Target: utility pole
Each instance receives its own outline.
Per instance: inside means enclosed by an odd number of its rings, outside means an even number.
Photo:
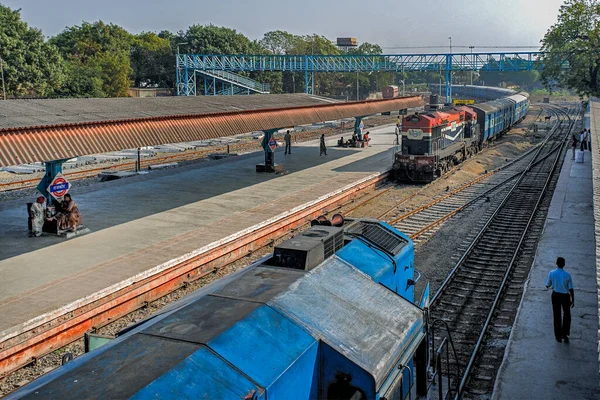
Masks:
[[[471,46],[473,45],[469,46],[471,53],[471,61],[473,65],[472,66],[473,69],[471,69],[471,83],[469,84],[473,85],[473,70],[475,67],[475,63],[473,57],[473,50],[475,46]]]
[[[4,76],[3,67],[3,60],[1,56],[0,57],[0,74],[2,82],[3,98],[3,100],[6,100],[6,93]]]

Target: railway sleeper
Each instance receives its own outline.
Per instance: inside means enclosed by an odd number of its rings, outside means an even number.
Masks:
[[[506,256],[504,257],[497,257],[491,258],[487,260],[482,260],[481,258],[477,258],[469,257],[468,261],[464,264],[469,266],[470,269],[480,270],[485,272],[490,270],[490,265],[494,266],[495,265],[502,265],[510,259],[510,258]],[[481,264],[484,268],[479,267]]]
[[[455,282],[465,285],[469,285],[470,287],[453,288],[453,289],[466,291],[476,293],[484,293],[495,294],[498,290],[499,282],[493,282],[481,284],[480,282],[475,281],[476,277],[465,278],[462,277],[455,279]],[[488,288],[491,290],[480,289],[480,287]]]
[[[452,301],[442,300],[440,300],[440,304],[443,304],[450,307],[462,307],[465,305],[462,303],[456,303]],[[490,308],[488,307],[480,306],[476,305],[472,305],[471,308],[473,308],[483,310],[487,310]]]
[[[490,302],[493,301],[493,300],[495,296],[493,295],[489,296],[485,296],[475,295],[470,292],[467,294],[458,293],[454,292],[450,289],[449,288],[448,293],[454,296],[459,297],[473,301],[473,300]]]

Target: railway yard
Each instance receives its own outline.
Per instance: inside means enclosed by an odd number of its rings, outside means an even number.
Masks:
[[[580,103],[532,104],[525,119],[474,156],[429,184],[400,183],[391,179],[390,168],[394,151],[394,116],[381,116],[366,120],[372,135],[370,146],[359,150],[334,147],[338,137],[348,133],[336,127],[308,131],[298,136],[290,156],[277,149],[275,155],[285,166],[277,175],[257,175],[252,168],[263,156],[253,139],[225,147],[219,144],[205,149],[145,160],[142,166],[178,160],[180,166],[109,182],[100,182],[94,177],[102,167],[90,166],[70,174],[77,182],[71,190],[92,233],[66,241],[45,235],[35,241],[23,239],[23,203],[34,195],[34,179],[5,179],[0,194],[0,218],[7,222],[1,232],[5,245],[0,258],[0,276],[6,286],[0,292],[0,396],[8,395],[84,353],[83,332],[112,336],[142,321],[208,284],[243,269],[271,254],[276,246],[310,228],[310,221],[321,215],[330,218],[339,213],[346,218],[369,218],[381,220],[407,235],[415,245],[414,263],[421,282],[429,282],[430,351],[434,360],[430,382],[437,394],[437,386],[450,390],[447,396],[473,399],[504,398],[561,398],[568,392],[576,398],[599,398],[598,385],[566,382],[553,394],[542,386],[554,379],[553,373],[541,374],[535,388],[514,392],[509,388],[523,383],[510,372],[511,350],[521,345],[513,324],[519,325],[522,305],[531,290],[530,274],[538,267],[548,271],[551,265],[538,266],[540,249],[556,199],[573,174],[565,169],[588,165],[591,173],[599,158],[593,108],[600,119],[600,103],[592,103],[592,119]],[[576,350],[572,355],[558,354],[567,363],[577,363],[587,350],[586,379],[598,379],[597,339],[574,334],[570,346]],[[570,162],[570,135],[592,126],[592,149],[583,165]],[[594,331],[598,334],[597,295],[584,289],[577,306],[584,303]],[[317,156],[318,135],[327,135],[328,159]],[[595,266],[587,265],[587,275],[575,271],[576,283],[587,279],[595,282]],[[207,155],[226,151],[241,155],[207,162]],[[546,345],[553,346],[551,319],[539,322],[552,340]],[[132,169],[127,160],[111,166],[115,169]],[[415,285],[415,297],[420,299],[426,285]],[[591,204],[578,211],[592,213]]]

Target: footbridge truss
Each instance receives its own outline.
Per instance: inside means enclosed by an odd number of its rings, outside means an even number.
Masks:
[[[313,94],[314,90],[313,79],[314,72],[366,72],[435,71],[445,71],[446,79],[446,99],[450,102],[451,93],[450,78],[453,71],[521,71],[540,70],[544,67],[540,61],[541,52],[499,52],[491,53],[414,54],[356,55],[227,55],[205,54],[177,54],[177,95],[185,96],[196,95],[196,71],[217,71],[240,72],[265,71],[287,71],[304,73],[306,93]]]

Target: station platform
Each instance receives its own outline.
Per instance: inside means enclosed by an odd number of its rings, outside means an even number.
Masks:
[[[571,149],[567,153],[548,213],[546,222],[535,256],[515,323],[512,330],[502,365],[498,373],[492,399],[600,399],[598,294],[599,258],[600,252],[594,236],[600,232],[600,151],[599,143],[600,131],[600,103],[592,103],[591,123],[593,151],[584,153],[584,163],[576,163],[571,160]],[[572,322],[570,343],[559,343],[554,339],[551,297],[552,290],[545,287],[545,281],[549,272],[555,268],[555,261],[560,255],[566,259],[565,271],[570,273],[574,282],[575,306],[571,310]]]
[[[319,156],[319,142],[315,141],[292,145],[292,154],[284,156],[283,147],[276,150],[275,162],[284,164],[283,174],[257,174],[254,166],[265,160],[262,152],[159,171],[130,178],[74,188],[71,192],[82,214],[84,225],[92,230],[90,234],[66,240],[51,236],[28,238],[26,206],[23,199],[0,203],[0,238],[0,342],[34,326],[41,321],[47,321],[106,294],[137,282],[205,249],[213,248],[283,214],[361,181],[381,175],[391,167],[393,142],[395,138],[393,125],[371,129],[371,146],[364,148],[334,148],[341,134],[327,140],[327,156]]]

